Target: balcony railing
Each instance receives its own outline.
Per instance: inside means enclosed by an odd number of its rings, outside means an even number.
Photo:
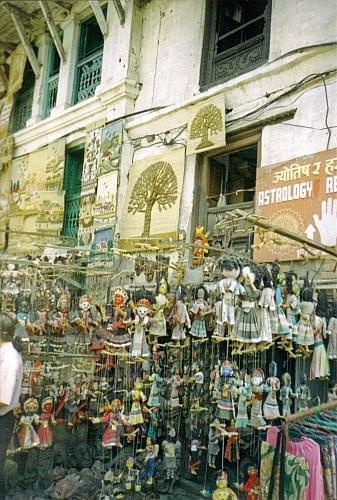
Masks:
[[[17,94],[13,111],[12,126],[12,132],[16,132],[26,127],[27,120],[31,117],[33,101],[34,87],[33,87],[25,91]]]
[[[75,104],[79,102],[94,96],[96,87],[100,84],[101,78],[101,73],[103,53],[101,50],[83,60],[77,65],[76,86],[74,100]]]
[[[60,75],[56,74],[49,78],[47,86],[46,104],[45,109],[44,117],[47,118],[50,114],[51,110],[55,107],[56,103],[57,93],[58,88],[59,76]]]

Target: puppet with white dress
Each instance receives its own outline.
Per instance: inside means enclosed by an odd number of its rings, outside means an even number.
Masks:
[[[28,398],[24,403],[23,407],[24,411],[24,415],[21,416],[19,421],[17,435],[20,448],[26,450],[40,445],[40,440],[38,435],[36,429],[39,423],[39,416],[37,413],[39,406],[37,399],[33,398]]]
[[[168,287],[166,279],[162,277],[159,288],[158,294],[155,298],[155,302],[152,309],[154,313],[153,317],[151,320],[149,330],[150,335],[155,337],[155,343],[159,337],[164,337],[167,335],[167,331],[166,320],[164,312],[167,305],[168,301],[166,294],[168,293]]]
[[[327,334],[329,337],[328,349],[327,351],[328,359],[337,359],[337,302],[334,302],[332,308],[332,313],[329,321],[327,330]]]
[[[317,299],[317,303],[316,308],[313,325],[314,331],[314,349],[310,369],[310,380],[324,378],[328,378],[330,374],[330,369],[328,357],[324,342],[326,338],[326,321],[325,316],[327,313],[326,307],[324,307],[326,303],[326,299],[322,292],[319,292]]]
[[[215,337],[224,337],[226,329],[230,333],[235,323],[235,313],[236,297],[240,294],[241,287],[238,280],[240,273],[240,266],[236,258],[229,257],[223,257],[219,259],[218,265],[221,270],[223,278],[218,282],[217,287],[220,294],[220,300],[217,301],[215,305],[216,325],[213,335]]]
[[[134,327],[134,332],[132,337],[131,352],[131,356],[148,357],[150,356],[150,350],[147,342],[146,335],[148,331],[151,309],[152,308],[153,298],[152,294],[144,291],[138,294],[138,298],[136,304],[136,313],[134,321],[133,319]]]

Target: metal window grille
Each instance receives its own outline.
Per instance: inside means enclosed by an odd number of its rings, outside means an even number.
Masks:
[[[12,131],[15,132],[20,130],[26,127],[27,120],[31,117],[33,101],[34,87],[32,87],[25,91],[17,94],[14,107],[13,114]]]
[[[96,87],[100,84],[101,78],[101,71],[102,65],[103,51],[101,50],[86,58],[77,64],[77,69],[76,82],[75,103],[77,103],[94,96]]]
[[[58,88],[59,76],[58,74],[52,76],[48,79],[47,90],[46,102],[45,117],[51,116],[50,115],[51,109],[55,108],[56,103],[57,93]]]
[[[63,232],[62,230],[63,235],[68,236],[75,238],[77,237],[79,223],[80,203],[80,193],[72,196],[66,196],[65,200],[64,223],[63,228]]]

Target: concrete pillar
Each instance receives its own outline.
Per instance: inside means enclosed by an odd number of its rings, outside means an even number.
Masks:
[[[72,105],[73,84],[75,75],[78,47],[80,28],[80,20],[77,14],[73,12],[65,21],[61,26],[63,30],[63,45],[66,56],[65,62],[60,64],[59,81],[56,104],[55,108],[51,110],[51,116],[54,117],[59,115],[67,108]]]
[[[31,118],[27,121],[26,126],[34,125],[42,119],[43,106],[44,102],[44,93],[46,90],[46,83],[48,76],[48,70],[49,52],[50,46],[52,42],[51,37],[46,32],[36,40],[36,44],[38,48],[38,60],[40,64],[40,74],[39,78],[35,80],[35,84],[34,89],[32,111]]]

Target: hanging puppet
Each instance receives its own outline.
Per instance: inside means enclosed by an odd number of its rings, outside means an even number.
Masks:
[[[267,397],[263,405],[263,412],[265,420],[272,420],[276,419],[280,417],[279,409],[277,399],[277,394],[280,389],[280,381],[277,375],[277,365],[273,360],[269,366],[269,376],[267,379],[264,387],[264,391],[267,392]]]
[[[146,334],[148,331],[149,323],[149,319],[151,311],[153,300],[153,295],[149,292],[144,291],[140,292],[136,295],[136,300],[135,319],[133,320],[134,326],[134,331],[132,339],[131,354],[133,356],[146,357],[150,357],[150,352],[148,344],[146,338]]]
[[[191,310],[192,318],[192,322],[191,326],[190,333],[193,337],[201,339],[207,338],[206,321],[206,316],[209,312],[209,309],[207,301],[208,297],[208,293],[204,286],[200,284],[194,291],[194,299]]]
[[[113,308],[112,313],[112,317],[108,320],[106,344],[113,347],[123,349],[127,347],[131,344],[131,339],[128,330],[132,323],[129,309],[127,308],[128,296],[127,292],[121,288],[116,288],[113,293],[112,298],[112,304]]]
[[[291,384],[291,375],[287,372],[282,374],[282,382],[283,384],[280,390],[280,398],[282,405],[282,416],[286,417],[287,416],[291,414],[291,410],[292,398],[296,398],[296,394],[292,391]]]
[[[53,446],[53,433],[52,426],[56,424],[56,421],[52,412],[53,405],[53,401],[51,397],[47,397],[43,399],[41,404],[42,412],[39,421],[40,423],[38,431],[38,435],[40,443],[40,448],[47,448]]]
[[[40,441],[36,429],[39,423],[39,417],[37,413],[39,406],[37,399],[33,398],[30,398],[25,401],[23,406],[24,414],[20,418],[18,426],[17,435],[19,444],[21,449],[29,449],[40,445]]]
[[[218,282],[217,287],[220,294],[220,300],[216,302],[215,307],[216,321],[216,325],[213,336],[218,337],[224,337],[226,330],[230,333],[235,323],[235,311],[236,299],[242,289],[238,281],[240,273],[240,267],[237,259],[230,257],[221,257],[218,262],[218,266],[220,267],[223,278]]]
[[[155,343],[161,337],[165,337],[167,334],[166,318],[164,313],[168,303],[167,295],[168,291],[168,285],[166,279],[162,278],[159,285],[158,294],[155,298],[155,302],[153,306],[153,310],[154,314],[152,319],[151,319],[149,331],[150,335],[154,337]]]
[[[328,357],[324,342],[326,338],[326,321],[325,317],[327,314],[327,300],[324,292],[319,292],[317,298],[317,302],[313,324],[314,332],[314,349],[310,369],[310,378],[311,380],[315,379],[328,378],[330,374],[330,369]]]
[[[176,299],[170,318],[173,327],[172,334],[172,340],[176,341],[176,345],[179,345],[179,341],[186,340],[186,328],[191,328],[191,323],[187,308],[184,302],[184,299],[186,295],[186,290],[179,285],[176,291]]]

